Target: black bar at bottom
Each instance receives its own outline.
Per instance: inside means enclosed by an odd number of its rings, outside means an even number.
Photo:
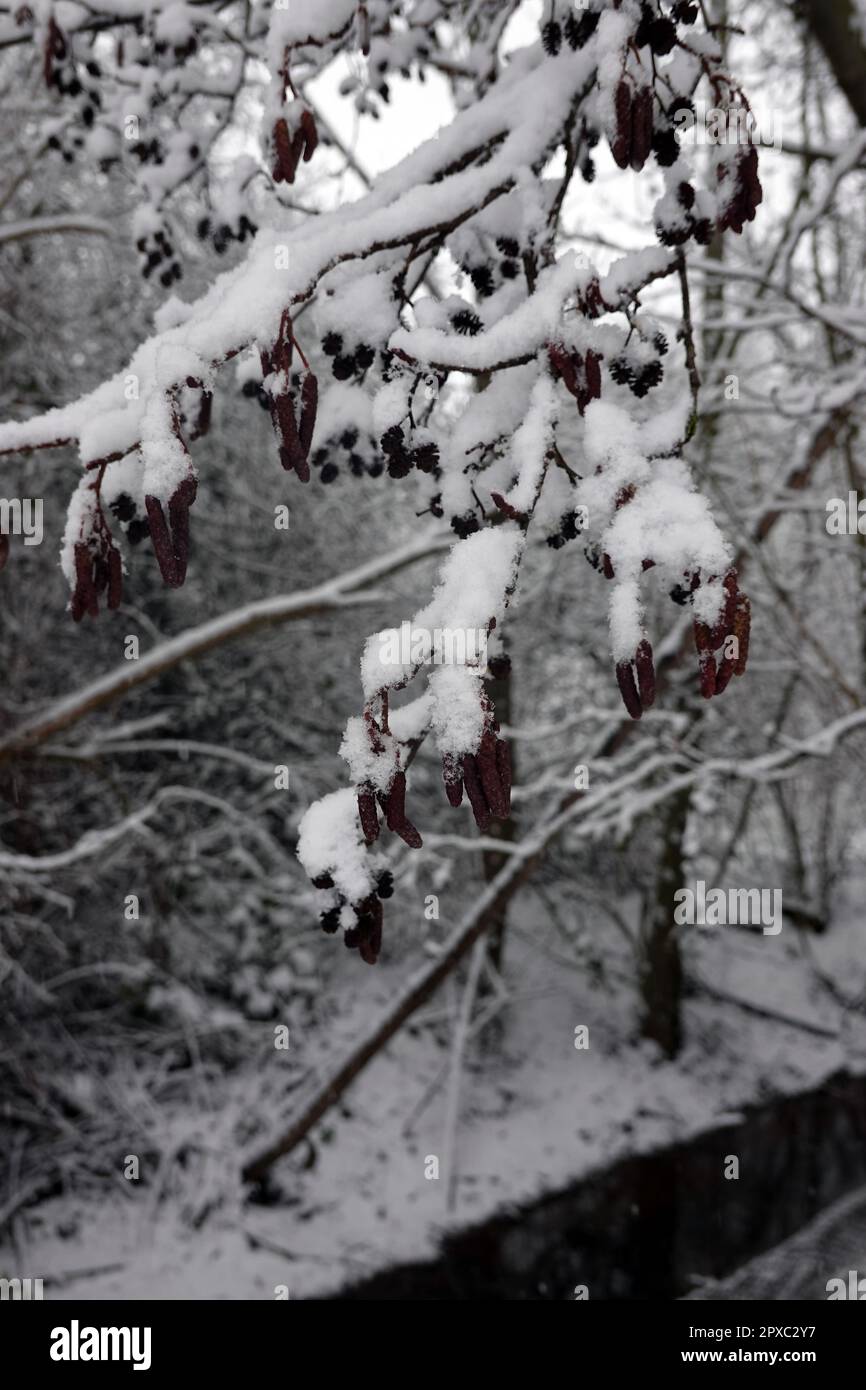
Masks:
[[[220,1376],[269,1370],[291,1377],[312,1361],[309,1371],[333,1366],[334,1311],[331,1307],[323,1342],[323,1327],[295,1302],[51,1302],[0,1301],[0,1347],[6,1369],[47,1374],[49,1381],[74,1376],[92,1378],[108,1368],[114,1376],[129,1374],[158,1383],[184,1372]],[[825,1377],[837,1367],[857,1365],[866,1332],[864,1310],[840,1307],[837,1302],[732,1303],[577,1302],[559,1324],[551,1325],[573,1339],[574,1370],[639,1370],[645,1373],[721,1365],[762,1368],[767,1372],[795,1366],[819,1371]],[[357,1328],[362,1341],[354,1341],[354,1315],[348,1325],[353,1357],[388,1355],[384,1367],[402,1361],[404,1376],[419,1356],[426,1375],[440,1356],[453,1368],[456,1346],[439,1332],[408,1358],[400,1348],[406,1328],[395,1331],[387,1321]],[[498,1340],[484,1324],[485,1363]]]

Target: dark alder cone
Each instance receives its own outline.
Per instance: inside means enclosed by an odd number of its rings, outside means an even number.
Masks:
[[[664,167],[670,167],[674,165],[679,157],[680,151],[679,143],[674,128],[657,131],[653,134],[652,148],[659,166]]]
[[[474,511],[469,511],[461,515],[452,517],[450,523],[452,528],[461,539],[465,539],[469,536],[477,532],[480,528],[480,524],[477,516]]]
[[[320,924],[325,933],[332,934],[336,933],[339,927],[341,910],[340,906],[335,906],[320,915]]]
[[[616,677],[626,710],[633,719],[638,720],[642,717],[643,707],[635,678],[632,661],[622,661],[616,664]]]
[[[541,39],[544,50],[549,56],[556,56],[560,51],[562,40],[562,29],[559,23],[553,20],[549,20],[542,26]]]
[[[662,17],[654,20],[649,27],[649,42],[654,54],[664,56],[671,52],[677,41],[676,25],[668,18]]]
[[[381,951],[383,916],[382,903],[376,895],[372,894],[355,907],[356,925],[345,932],[344,937],[345,945],[350,949],[357,949],[366,964],[375,964]]]
[[[598,26],[600,15],[595,11],[586,11],[579,19],[573,15],[569,15],[565,22],[564,30],[565,36],[571,48],[576,49],[584,47],[595,31]]]
[[[656,682],[653,653],[651,645],[645,638],[638,645],[635,658],[635,664],[637,672],[639,697],[643,710],[649,710],[654,705],[656,690]]]
[[[400,455],[394,455],[389,459],[388,468],[388,473],[390,477],[397,479],[406,477],[412,469],[413,463],[411,455],[407,453]]]
[[[653,127],[653,88],[644,86],[636,94],[632,103],[630,149],[629,161],[632,169],[637,173],[641,170],[649,157],[652,149]]]
[[[326,890],[334,887],[334,881],[330,874],[326,872],[311,880],[314,887],[318,890]]]
[[[372,787],[362,787],[357,794],[357,802],[360,822],[365,841],[369,845],[376,841],[379,835],[379,822],[374,793]]]
[[[478,294],[485,299],[494,293],[496,287],[492,271],[488,265],[481,265],[470,268],[469,275],[472,283]]]
[[[646,47],[650,41],[650,30],[656,16],[650,4],[644,0],[641,4],[641,15],[639,23],[634,35],[634,41],[637,47]]]
[[[453,327],[458,333],[468,336],[475,336],[482,330],[483,326],[481,319],[471,309],[461,309],[452,315],[451,322]]]
[[[621,356],[614,359],[610,362],[609,367],[610,374],[612,378],[617,384],[624,385],[630,384],[634,378],[634,372],[627,359]]]
[[[582,526],[579,527],[577,515],[573,512],[567,512],[560,518],[560,538],[565,542],[576,539],[581,532]]]
[[[431,473],[438,467],[440,459],[439,452],[436,444],[431,442],[417,446],[412,453],[413,465],[423,473]]]
[[[693,235],[697,243],[702,246],[709,246],[713,239],[713,224],[709,218],[704,218],[696,222],[693,229]]]
[[[392,871],[386,869],[382,871],[377,880],[375,892],[378,897],[383,900],[387,899],[393,896],[394,890],[394,883]]]
[[[0,572],[4,569],[8,561],[10,546],[8,534],[0,533]]]
[[[615,99],[616,135],[611,147],[614,160],[620,169],[625,169],[629,166],[631,151],[631,126],[632,94],[630,84],[622,79],[616,88]]]
[[[652,389],[660,385],[664,377],[664,369],[662,364],[658,359],[645,364],[641,373],[641,381],[644,387],[648,390]]]

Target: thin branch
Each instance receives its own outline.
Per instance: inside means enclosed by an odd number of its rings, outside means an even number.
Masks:
[[[87,686],[59,700],[0,740],[0,762],[68,728],[136,687],[156,679],[160,675],[211,650],[266,627],[381,601],[382,593],[366,586],[451,546],[454,538],[449,534],[428,534],[379,560],[369,562],[352,571],[315,588],[262,600],[235,609],[166,641],[136,661],[126,661]]]

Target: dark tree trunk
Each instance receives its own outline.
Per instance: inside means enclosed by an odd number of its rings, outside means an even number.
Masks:
[[[675,1057],[682,1042],[681,1005],[683,975],[679,941],[674,920],[674,893],[685,883],[682,847],[689,807],[690,793],[686,790],[670,800],[666,807],[661,829],[662,840],[655,882],[645,905],[639,940],[639,986],[641,1005],[640,1034],[658,1043],[667,1057]]]
[[[797,9],[804,17],[827,59],[840,88],[846,97],[861,126],[866,126],[866,44],[854,19],[855,10],[853,0],[800,0]]]
[[[510,723],[512,719],[512,696],[511,689],[512,677],[509,673],[504,679],[490,679],[485,682],[486,692],[493,702],[500,725]],[[501,970],[504,948],[504,939],[506,927],[507,903],[503,905],[488,933],[488,957],[497,973]],[[485,882],[490,883],[502,868],[508,856],[492,851],[483,851],[483,869]],[[515,835],[515,824],[513,815],[506,822],[492,821],[486,836],[512,842]],[[516,781],[517,756],[514,741],[510,741],[512,772],[512,782]]]

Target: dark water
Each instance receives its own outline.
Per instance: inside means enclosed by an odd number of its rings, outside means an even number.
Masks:
[[[503,1211],[446,1239],[437,1258],[390,1268],[335,1295],[341,1299],[424,1300],[572,1300],[577,1285],[586,1285],[590,1299],[674,1299],[690,1291],[697,1276],[719,1278],[788,1237],[835,1200],[866,1182],[866,1078],[839,1073],[816,1089],[747,1109],[739,1123],[727,1124],[680,1144],[623,1160],[525,1206]],[[739,1179],[724,1178],[727,1155],[739,1158]]]

